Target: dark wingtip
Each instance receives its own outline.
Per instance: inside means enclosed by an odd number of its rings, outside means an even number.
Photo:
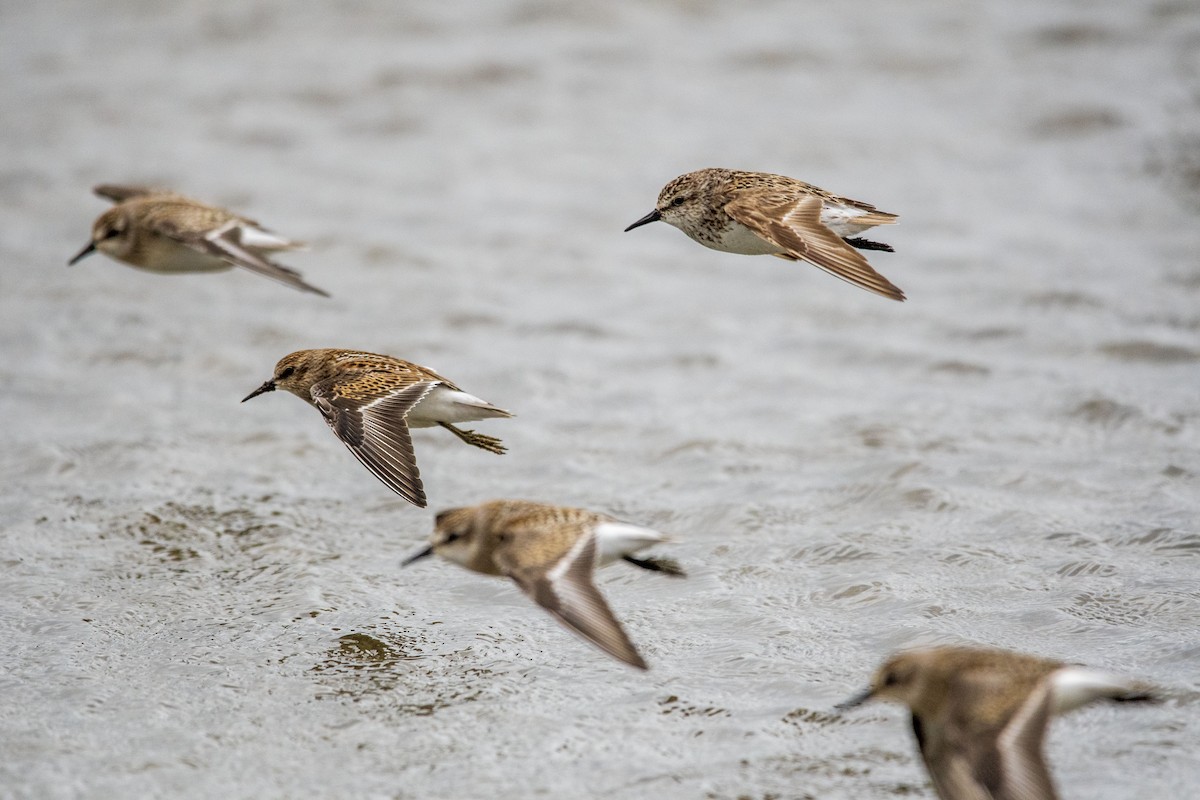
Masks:
[[[624,229],[624,232],[628,232],[638,227],[657,221],[661,220],[661,213],[656,209],[630,225]]]

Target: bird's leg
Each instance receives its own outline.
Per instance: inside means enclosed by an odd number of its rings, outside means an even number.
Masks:
[[[498,438],[480,434],[472,430],[463,430],[446,421],[437,423],[451,432],[464,442],[496,454],[505,454],[506,449]]]

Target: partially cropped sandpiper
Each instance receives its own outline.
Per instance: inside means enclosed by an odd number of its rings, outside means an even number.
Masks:
[[[425,508],[427,501],[415,459],[409,428],[442,426],[464,442],[496,454],[506,452],[499,439],[456,427],[455,423],[514,415],[458,388],[453,382],[422,366],[384,355],[345,349],[316,349],[293,352],[277,362],[273,376],[241,402],[278,388],[289,391],[317,408],[336,435],[377,478],[412,504]]]
[[[619,660],[644,670],[647,666],[592,581],[593,569],[619,559],[645,569],[681,576],[685,573],[673,560],[661,558],[635,558],[632,554],[652,545],[670,541],[667,536],[649,528],[623,523],[603,514],[580,509],[516,500],[495,500],[471,507],[452,509],[438,513],[431,546],[404,561],[405,566],[434,553],[478,573],[510,577],[532,599],[572,631]]]
[[[878,210],[873,205],[833,194],[810,184],[780,175],[715,168],[708,168],[678,176],[663,188],[653,211],[627,227],[626,231],[660,220],[680,229],[692,239],[714,250],[751,255],[771,255],[792,261],[803,260],[864,289],[898,301],[905,300],[904,292],[877,272],[857,250],[893,251],[891,246],[856,236],[873,226],[896,223],[897,215]]]
[[[90,242],[67,263],[73,265],[93,252],[101,252],[114,259],[143,270],[161,273],[214,272],[239,266],[304,291],[327,296],[326,292],[305,282],[296,271],[272,261],[270,255],[279,251],[302,249],[306,245],[276,235],[248,219],[221,208],[205,204],[169,191],[138,186],[105,184],[94,187],[94,193],[117,203],[94,221]]]
[[[1053,800],[1058,796],[1042,751],[1042,743],[1051,717],[1097,700],[1142,701],[1154,699],[1149,685],[1095,670],[1010,651],[960,646],[944,646],[902,652],[889,658],[876,672],[868,690],[838,706],[845,710],[872,699],[889,699],[908,705],[919,750],[941,800]]]

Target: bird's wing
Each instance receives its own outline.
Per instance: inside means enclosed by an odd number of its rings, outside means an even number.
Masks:
[[[979,781],[970,762],[963,749],[963,741],[950,733],[945,726],[923,719],[914,713],[912,717],[912,725],[922,759],[937,793],[942,800],[995,800],[994,796]]]
[[[990,670],[967,670],[951,679],[951,692],[939,721],[937,742],[931,737],[922,747],[922,753],[939,794],[948,800],[1056,800],[1057,796],[1041,748],[1050,715],[1052,711],[1048,683],[1044,680],[1032,685],[1030,693],[1023,699],[1010,691],[1014,676],[1000,674]]]
[[[1011,717],[994,742],[999,754],[1000,778],[998,789],[995,793],[997,800],[1054,800],[1057,796],[1049,770],[1042,751],[1044,739],[1053,710],[1052,693],[1049,680],[1043,680]]]
[[[93,193],[114,203],[118,204],[135,197],[174,195],[172,191],[141,185],[107,184],[100,184],[93,187]]]
[[[597,562],[596,538],[590,531],[578,536],[573,544],[563,553],[553,541],[533,542],[532,537],[544,536],[557,538],[541,529],[531,527],[512,529],[498,547],[496,555],[498,565],[516,582],[525,593],[569,629],[614,657],[639,669],[648,668],[593,582],[593,572]],[[547,556],[557,551],[558,558],[548,561]]]
[[[197,204],[196,210],[185,218],[187,222],[183,223],[169,215],[158,215],[146,218],[144,222],[147,228],[158,234],[175,240],[198,251],[221,259],[298,289],[328,297],[328,293],[304,281],[297,271],[269,260],[258,253],[254,242],[264,234],[255,223],[214,207],[202,207],[211,217],[211,221],[197,218],[202,212]]]
[[[365,397],[344,395],[333,380],[316,383],[310,390],[315,404],[337,436],[364,466],[393,491],[416,506],[424,508],[427,504],[405,416],[439,383],[428,381],[413,382]]]
[[[760,198],[735,197],[723,208],[733,219],[749,228],[759,236],[787,250],[781,257],[807,261],[837,277],[867,290],[895,300],[905,300],[905,293],[872,268],[865,258],[819,220],[823,202],[819,196],[805,195],[795,201],[772,207],[764,207]]]

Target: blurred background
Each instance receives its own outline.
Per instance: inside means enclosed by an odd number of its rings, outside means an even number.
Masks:
[[[1088,708],[1054,724],[1047,747],[1065,798],[1186,797],[1200,781],[1196,672],[1200,613],[1200,7],[1193,2],[701,2],[80,2],[0,4],[0,345],[3,349],[0,605],[0,795],[7,797],[462,797],[845,798],[932,797],[901,709],[878,705],[839,718],[830,711],[894,648],[972,641],[1092,664],[1163,683],[1174,697],[1156,708]],[[675,533],[687,582],[612,567],[599,584],[653,669],[637,674],[579,642],[507,584],[436,562],[398,568],[426,540],[436,509],[510,496],[585,506]],[[519,416],[477,425],[511,447],[499,458],[431,430],[413,435],[431,508],[409,507],[361,468],[305,404],[279,393],[238,405],[288,351],[323,346],[362,348],[416,361]],[[890,303],[801,264],[708,251],[664,224],[623,233],[674,175],[710,165],[787,174],[901,215],[871,262],[910,297]],[[333,298],[305,295],[244,271],[165,278],[95,256],[67,269],[106,203],[89,192],[96,182],[153,183],[232,208],[312,247],[283,259]]]

